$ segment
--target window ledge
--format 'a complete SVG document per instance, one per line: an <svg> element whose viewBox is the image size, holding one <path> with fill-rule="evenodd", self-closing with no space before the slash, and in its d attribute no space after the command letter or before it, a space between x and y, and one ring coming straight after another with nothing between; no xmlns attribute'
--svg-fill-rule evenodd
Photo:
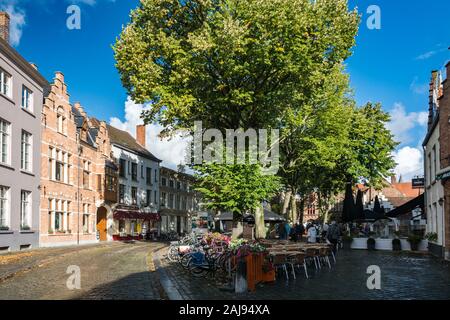
<svg viewBox="0 0 450 320"><path fill-rule="evenodd" d="M14 234L14 231L12 230L2 230L4 231L0 231L0 234Z"/></svg>
<svg viewBox="0 0 450 320"><path fill-rule="evenodd" d="M12 98L11 98L6 95L2 93L0 93L0 97L2 97L14 105L16 104Z"/></svg>
<svg viewBox="0 0 450 320"><path fill-rule="evenodd" d="M35 118L36 118L36 115L31 111L23 107L21 107L22 110L31 116Z"/></svg>
<svg viewBox="0 0 450 320"><path fill-rule="evenodd" d="M33 234L37 232L33 230L32 230L20 230L20 233L23 234Z"/></svg>
<svg viewBox="0 0 450 320"><path fill-rule="evenodd" d="M61 181L60 181L53 179L49 179L50 182L52 182L65 185L69 186L73 186L74 185Z"/></svg>
<svg viewBox="0 0 450 320"><path fill-rule="evenodd" d="M2 167L10 170L15 171L15 168L8 164L4 163L1 163L0 161L0 167Z"/></svg>
<svg viewBox="0 0 450 320"><path fill-rule="evenodd" d="M29 171L28 171L21 169L20 172L28 175L31 176L35 177L35 174Z"/></svg>

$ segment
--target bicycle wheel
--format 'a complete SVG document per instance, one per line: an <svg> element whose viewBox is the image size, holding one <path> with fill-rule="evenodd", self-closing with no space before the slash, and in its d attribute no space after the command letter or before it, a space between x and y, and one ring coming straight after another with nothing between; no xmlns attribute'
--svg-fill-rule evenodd
<svg viewBox="0 0 450 320"><path fill-rule="evenodd" d="M168 251L167 256L169 260L169 261L173 262L178 261L179 257L178 251L178 247L172 246L170 246Z"/></svg>
<svg viewBox="0 0 450 320"><path fill-rule="evenodd" d="M207 270L205 267L201 266L191 265L189 269L190 273L195 277L202 277L206 274Z"/></svg>

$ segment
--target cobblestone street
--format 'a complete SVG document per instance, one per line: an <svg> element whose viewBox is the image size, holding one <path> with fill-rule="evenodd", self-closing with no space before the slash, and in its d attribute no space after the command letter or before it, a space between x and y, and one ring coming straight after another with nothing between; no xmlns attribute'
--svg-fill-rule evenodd
<svg viewBox="0 0 450 320"><path fill-rule="evenodd" d="M183 299L232 299L236 300L245 299L279 300L306 299L330 299L334 300L343 299L399 299L403 300L416 299L424 300L429 299L450 299L450 265L427 255L385 252L378 251L374 252L354 250L338 252L337 263L332 270L325 268L316 272L310 267L310 278L306 280L303 273L298 273L295 281L292 277L288 282L282 274L275 284L267 284L258 286L256 292L240 295L222 290L210 280L192 278L179 265L162 262L175 287ZM370 275L366 273L367 267L375 264L381 268L381 290L369 290L366 285L367 280Z"/></svg>
<svg viewBox="0 0 450 320"><path fill-rule="evenodd" d="M238 295L225 289L212 278L193 278L176 263L169 263L165 256L166 246L161 243L116 243L64 248L43 249L0 256L0 299L127 299L140 300L144 299L227 300L255 299L272 300L317 299L450 299L450 267L448 263L442 262L427 255L385 252L351 251L341 251L337 258L337 263L332 270L325 268L317 272L310 266L310 279L305 279L303 273L298 273L296 281L292 278L288 281L281 275L275 284L258 285L256 292ZM366 272L369 265L378 265L381 270L381 290L368 290L365 284L369 276ZM79 266L81 271L81 290L69 290L65 284L70 275L65 272L70 265Z"/></svg>
<svg viewBox="0 0 450 320"><path fill-rule="evenodd" d="M153 257L153 252L161 248L164 244L152 243L112 243L97 245L52 249L41 249L33 251L0 256L0 299L165 299L165 295L162 289L152 261ZM69 290L66 285L67 280L71 274L66 274L67 268L72 265L80 266L81 275L81 290Z"/></svg>

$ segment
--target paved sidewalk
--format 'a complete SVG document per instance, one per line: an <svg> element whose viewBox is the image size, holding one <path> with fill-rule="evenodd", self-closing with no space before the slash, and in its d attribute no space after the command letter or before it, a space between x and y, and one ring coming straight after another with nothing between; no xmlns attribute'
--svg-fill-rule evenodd
<svg viewBox="0 0 450 320"><path fill-rule="evenodd" d="M427 255L420 254L385 252L378 251L374 252L353 250L339 252L336 265L330 271L328 267L316 272L313 268L309 268L310 278L306 279L302 272L297 273L297 279L286 280L283 275L273 284L266 284L258 286L256 292L239 295L222 290L216 285L214 280L202 278L198 279L191 276L180 266L176 263L171 263L166 259L161 259L161 266L169 276L172 283L183 299L200 299L215 300L219 299L236 300L248 299L277 300L293 300L324 299L339 300L354 299L359 300L384 299L388 300L395 299L405 300L416 299L424 300L433 299L450 299L450 265ZM369 290L366 285L368 277L367 268L372 265L378 265L381 270L381 290Z"/></svg>
<svg viewBox="0 0 450 320"><path fill-rule="evenodd" d="M149 299L153 300L168 299L161 285L153 261L153 253L166 245L159 243L119 243L115 242L106 244L78 247L51 249L46 249L31 251L29 255L21 255L13 260L13 255L3 260L0 270L5 277L0 283L0 299L30 299L35 300L46 299L89 299L100 300L105 299L138 300ZM66 284L70 274L66 274L68 266L79 266L81 273L81 290L69 290Z"/></svg>

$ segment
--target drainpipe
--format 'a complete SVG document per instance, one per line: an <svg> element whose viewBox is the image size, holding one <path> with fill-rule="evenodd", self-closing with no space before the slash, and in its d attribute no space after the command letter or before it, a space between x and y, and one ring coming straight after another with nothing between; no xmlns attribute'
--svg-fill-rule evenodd
<svg viewBox="0 0 450 320"><path fill-rule="evenodd" d="M78 192L77 203L78 209L77 228L77 245L81 244L80 243L80 159L81 155L80 136L78 132L76 136L77 138L78 160L77 177L77 186Z"/></svg>

